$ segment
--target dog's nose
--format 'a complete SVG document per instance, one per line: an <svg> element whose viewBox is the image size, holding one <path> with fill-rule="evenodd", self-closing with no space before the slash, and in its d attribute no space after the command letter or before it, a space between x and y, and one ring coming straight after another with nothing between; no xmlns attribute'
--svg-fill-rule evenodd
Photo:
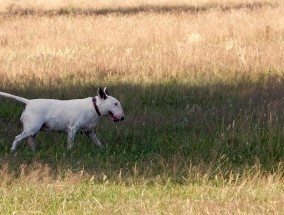
<svg viewBox="0 0 284 215"><path fill-rule="evenodd" d="M121 121L125 120L124 119L124 117L121 117Z"/></svg>

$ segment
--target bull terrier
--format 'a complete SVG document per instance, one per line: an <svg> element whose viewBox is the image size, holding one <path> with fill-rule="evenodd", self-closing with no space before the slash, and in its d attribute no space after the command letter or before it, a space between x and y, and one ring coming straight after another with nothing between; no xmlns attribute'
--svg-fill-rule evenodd
<svg viewBox="0 0 284 215"><path fill-rule="evenodd" d="M0 92L1 96L9 97L26 104L25 110L23 112L20 119L23 125L23 132L16 136L11 148L12 153L16 150L21 140L28 137L28 143L32 150L35 151L35 140L36 134L40 131L52 132L51 131L65 132L68 134L67 143L67 150L71 149L74 143L75 136L78 131L86 133L95 145L102 146L100 141L95 134L94 130L102 115L103 116L108 116L115 122L124 120L124 112L119 101L108 94L107 87L103 90L99 87L97 91L97 96L83 99L64 100L46 99L34 99L30 100L25 98L2 92Z"/></svg>

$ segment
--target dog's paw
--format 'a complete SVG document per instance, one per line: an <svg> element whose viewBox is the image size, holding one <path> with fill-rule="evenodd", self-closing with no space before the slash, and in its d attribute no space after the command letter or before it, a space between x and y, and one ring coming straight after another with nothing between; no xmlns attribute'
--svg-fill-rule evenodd
<svg viewBox="0 0 284 215"><path fill-rule="evenodd" d="M101 146L102 149L108 148L108 143L103 143Z"/></svg>
<svg viewBox="0 0 284 215"><path fill-rule="evenodd" d="M11 148L10 151L10 153L15 153L17 151L15 149Z"/></svg>

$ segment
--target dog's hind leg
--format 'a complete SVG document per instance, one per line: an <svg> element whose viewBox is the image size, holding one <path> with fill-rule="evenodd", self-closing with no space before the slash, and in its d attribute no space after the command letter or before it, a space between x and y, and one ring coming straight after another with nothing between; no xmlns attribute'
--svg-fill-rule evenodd
<svg viewBox="0 0 284 215"><path fill-rule="evenodd" d="M67 146L67 150L70 150L73 146L76 133L78 129L77 126L68 126L68 131Z"/></svg>
<svg viewBox="0 0 284 215"><path fill-rule="evenodd" d="M11 150L11 152L17 151L16 150L21 140L25 138L34 135L32 134L28 132L28 133L24 131L25 132L23 132L19 135L16 136L14 141L10 150Z"/></svg>
<svg viewBox="0 0 284 215"><path fill-rule="evenodd" d="M35 151L35 140L36 134L33 135L28 137L28 144L32 151Z"/></svg>
<svg viewBox="0 0 284 215"><path fill-rule="evenodd" d="M31 137L33 138L29 140L31 141L32 145L35 143L34 138L36 137L34 135L39 131L42 125L42 123L38 122L40 123L33 124L29 121L22 121L24 122L23 124L24 130L20 135L16 136L14 141L12 145L11 151L13 152L16 151L17 148L22 139L29 137Z"/></svg>

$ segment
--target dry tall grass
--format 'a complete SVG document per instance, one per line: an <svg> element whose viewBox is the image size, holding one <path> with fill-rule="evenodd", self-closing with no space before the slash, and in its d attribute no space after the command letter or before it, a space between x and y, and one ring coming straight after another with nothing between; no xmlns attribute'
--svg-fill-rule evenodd
<svg viewBox="0 0 284 215"><path fill-rule="evenodd" d="M111 79L117 81L137 83L151 82L155 83L174 77L188 84L205 84L213 80L226 82L243 75L253 77L258 73L274 73L281 74L283 66L283 32L284 26L283 7L271 8L267 7L251 11L247 9L225 12L214 10L198 14L182 13L140 13L136 15L122 16L118 15L104 16L82 16L30 17L17 17L1 18L0 29L0 60L1 86L6 88L10 85L25 84L32 79L39 85L49 85L73 77L78 81L87 81L92 82L96 80Z"/></svg>

